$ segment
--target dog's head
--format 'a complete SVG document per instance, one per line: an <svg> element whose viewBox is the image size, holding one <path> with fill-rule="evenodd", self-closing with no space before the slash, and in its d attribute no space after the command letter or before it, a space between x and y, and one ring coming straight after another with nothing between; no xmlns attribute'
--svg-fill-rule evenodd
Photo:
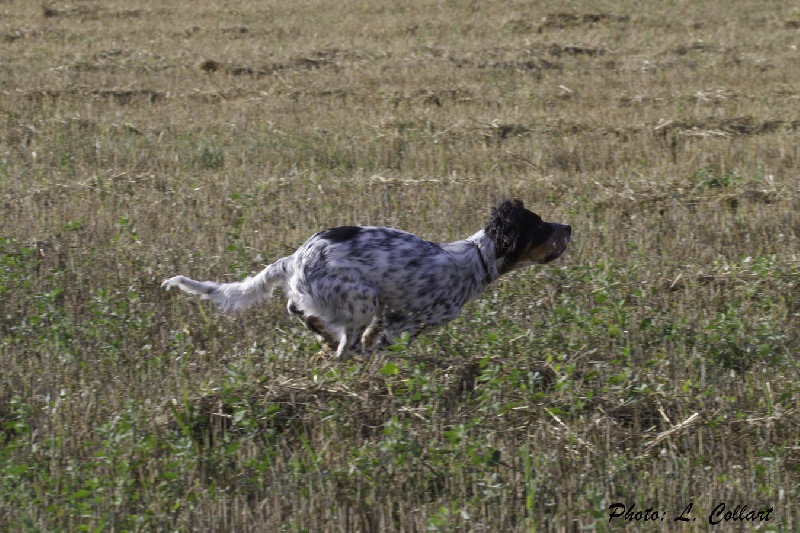
<svg viewBox="0 0 800 533"><path fill-rule="evenodd" d="M536 214L524 208L523 202L519 200L503 200L493 211L484 232L494 241L496 256L501 274L532 264L543 264L555 260L563 254L571 238L572 229L569 225L556 223L545 222Z"/></svg>

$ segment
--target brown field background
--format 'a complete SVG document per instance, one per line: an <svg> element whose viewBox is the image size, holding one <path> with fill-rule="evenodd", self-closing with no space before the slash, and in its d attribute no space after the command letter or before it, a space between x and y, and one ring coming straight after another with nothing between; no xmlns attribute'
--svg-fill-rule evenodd
<svg viewBox="0 0 800 533"><path fill-rule="evenodd" d="M800 8L786 1L622 2L417 1L399 2L116 1L35 2L0 0L0 527L9 531L555 531L796 530L800 519L798 326L800 143ZM499 198L518 197L547 220L571 223L576 233L560 261L504 277L447 328L423 337L409 348L346 364L314 357L320 347L286 312L282 298L234 316L220 315L205 302L160 290L160 280L176 274L225 281L238 279L291 252L313 232L341 224L397 226L434 241L457 240L478 230ZM771 511L770 521L709 524L708 516L719 503ZM657 522L609 520L609 506L617 502L659 512Z"/></svg>

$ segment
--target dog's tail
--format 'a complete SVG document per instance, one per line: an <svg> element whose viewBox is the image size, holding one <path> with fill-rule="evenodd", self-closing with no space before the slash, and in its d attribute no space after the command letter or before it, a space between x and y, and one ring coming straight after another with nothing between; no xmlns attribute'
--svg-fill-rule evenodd
<svg viewBox="0 0 800 533"><path fill-rule="evenodd" d="M270 297L275 287L284 282L287 276L288 256L270 265L254 277L248 277L242 281L230 283L219 283L211 281L197 281L181 275L165 280L161 286L167 290L175 286L188 293L201 295L201 299L209 299L226 311L244 309L261 302Z"/></svg>

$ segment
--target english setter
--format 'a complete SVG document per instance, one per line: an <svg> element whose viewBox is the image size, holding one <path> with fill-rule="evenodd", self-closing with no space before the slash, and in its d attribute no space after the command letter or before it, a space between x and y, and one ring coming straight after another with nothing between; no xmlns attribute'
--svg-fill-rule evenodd
<svg viewBox="0 0 800 533"><path fill-rule="evenodd" d="M494 209L485 228L465 239L450 243L432 243L402 230L371 226L347 226L324 230L312 236L291 255L278 260L253 277L234 283L201 282L179 275L163 281L162 287L168 290L174 286L212 301L228 311L246 308L267 299L279 284L288 298L288 312L297 317L343 360L353 353L370 353L391 344L406 331L412 339L425 329L444 324L456 318L463 306L483 292L489 284L505 273L533 264L549 263L563 254L571 238L572 229L569 225L545 222L536 214L526 209L521 200L504 200Z"/></svg>

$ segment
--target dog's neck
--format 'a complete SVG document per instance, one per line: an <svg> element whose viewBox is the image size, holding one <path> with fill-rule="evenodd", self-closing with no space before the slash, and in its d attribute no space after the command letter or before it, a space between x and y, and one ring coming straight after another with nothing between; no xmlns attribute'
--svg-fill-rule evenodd
<svg viewBox="0 0 800 533"><path fill-rule="evenodd" d="M490 282L491 276L485 259L482 252L479 244L476 244L477 249L478 253L478 257L484 273L487 284Z"/></svg>
<svg viewBox="0 0 800 533"><path fill-rule="evenodd" d="M494 241L486 234L484 230L481 230L466 239L467 241L472 243L476 248L478 260L480 262L482 271L485 276L485 284L487 285L499 278L502 266L503 258L497 258L496 255Z"/></svg>

